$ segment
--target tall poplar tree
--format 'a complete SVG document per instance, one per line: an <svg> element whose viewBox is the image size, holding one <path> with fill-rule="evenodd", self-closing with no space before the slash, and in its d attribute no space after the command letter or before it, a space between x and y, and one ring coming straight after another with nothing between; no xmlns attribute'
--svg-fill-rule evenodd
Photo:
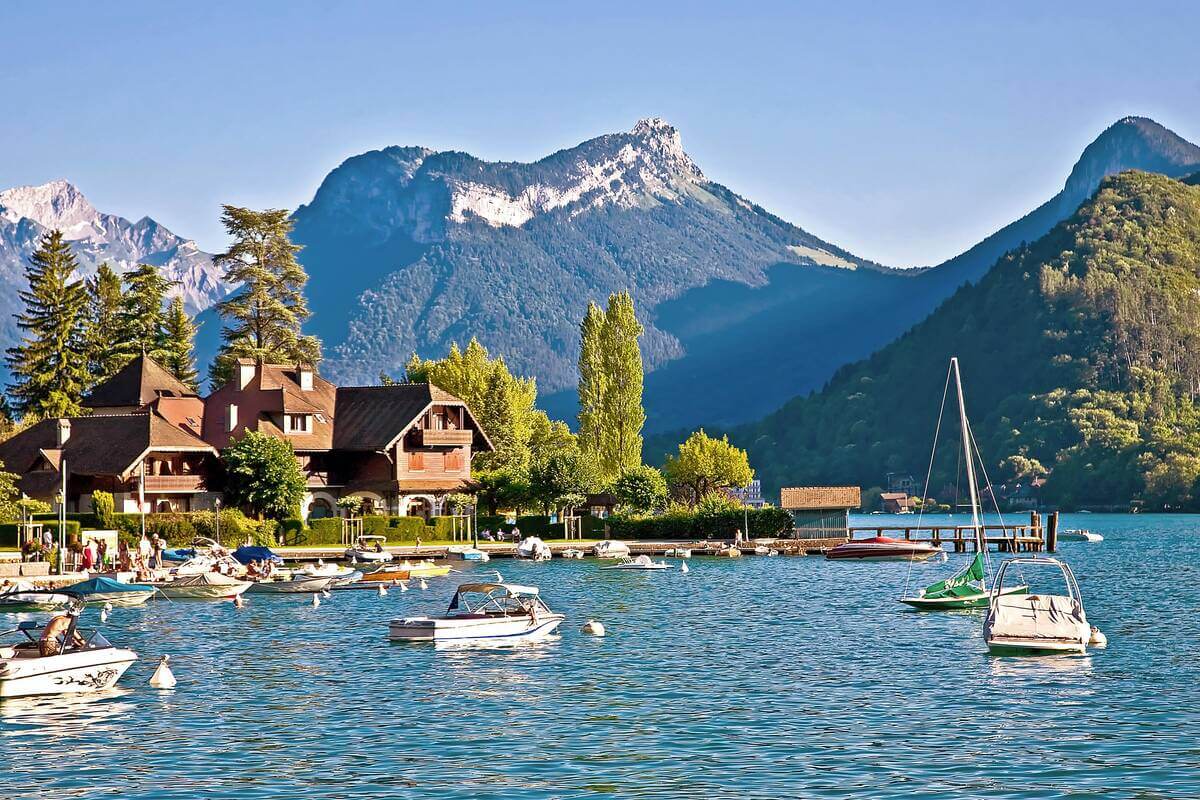
<svg viewBox="0 0 1200 800"><path fill-rule="evenodd" d="M121 278L106 261L99 265L96 273L87 283L89 306L87 325L87 340L90 381L92 385L102 382L117 372L123 363L123 357L116 345L121 329L120 315L122 303L122 287Z"/></svg>
<svg viewBox="0 0 1200 800"><path fill-rule="evenodd" d="M86 339L87 293L82 281L71 279L78 264L60 231L55 230L44 236L26 271L29 288L18 293L26 309L15 317L23 333L20 343L8 349L6 358L13 380L8 391L19 413L47 417L66 416L79 413L81 395L89 383Z"/></svg>
<svg viewBox="0 0 1200 800"><path fill-rule="evenodd" d="M215 386L231 379L236 358L247 357L266 362L317 364L322 354L317 338L301 334L302 323L311 315L304 294L307 275L295 256L302 248L292 243L289 237L293 225L288 211L281 209L255 210L223 205L222 222L233 241L228 250L215 258L215 263L224 267L226 281L243 286L239 291L217 304L216 309L225 322L221 332L223 344L209 372Z"/></svg>
<svg viewBox="0 0 1200 800"><path fill-rule="evenodd" d="M580 449L597 457L602 447L605 385L606 379L602 354L605 313L595 302L590 302L580 326L581 344L578 366L579 370L578 397L578 442Z"/></svg>
<svg viewBox="0 0 1200 800"><path fill-rule="evenodd" d="M165 296L172 283L152 265L143 264L123 275L124 290L118 319L119 323L115 346L123 364L140 355L146 355L162 363L167 357L163 333Z"/></svg>
<svg viewBox="0 0 1200 800"><path fill-rule="evenodd" d="M581 449L595 460L604 481L611 481L630 469L641 464L642 436L645 414L642 403L644 372L638 341L644 330L636 316L631 296L626 292L610 294L606 311L591 303L581 327L579 442Z"/></svg>
<svg viewBox="0 0 1200 800"><path fill-rule="evenodd" d="M193 354L196 326L186 311L181 297L176 296L172 299L165 316L163 328L163 348L165 356L161 364L182 382L194 390L198 390L198 377Z"/></svg>

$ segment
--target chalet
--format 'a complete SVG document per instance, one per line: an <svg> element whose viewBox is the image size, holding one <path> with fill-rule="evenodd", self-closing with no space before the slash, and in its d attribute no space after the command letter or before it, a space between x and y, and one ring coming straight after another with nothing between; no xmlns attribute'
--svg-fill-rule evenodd
<svg viewBox="0 0 1200 800"><path fill-rule="evenodd" d="M100 490L112 493L118 512L188 511L210 507L217 494L209 485L210 479L220 473L216 449L200 438L203 405L196 394L149 358L137 357L83 400L92 415L44 420L0 443L0 460L7 471L18 474L17 487L28 497L54 502L61 493L65 474L68 511L90 511L91 492Z"/></svg>
<svg viewBox="0 0 1200 800"><path fill-rule="evenodd" d="M263 364L241 359L233 379L203 399L148 357L138 357L84 399L91 415L45 420L0 443L0 457L5 469L18 474L18 487L29 497L55 502L67 475L67 508L71 511L89 511L92 490L113 492L117 512L193 511L213 508L224 484L219 451L251 430L291 441L309 487L301 509L306 516L332 516L340 497L358 497L369 511L428 517L442 512L446 495L469 487L471 456L493 447L464 401L430 384L401 384L373 387L336 387L304 365Z"/></svg>
<svg viewBox="0 0 1200 800"><path fill-rule="evenodd" d="M817 487L789 487L781 490L781 508L791 513L793 520L793 537L800 539L821 539L844 538L848 535L849 521L849 512L861 506L861 489L855 486Z"/></svg>
<svg viewBox="0 0 1200 800"><path fill-rule="evenodd" d="M291 441L310 488L302 509L305 516L332 516L339 497L360 497L365 507L374 512L427 517L442 513L445 496L469 486L471 457L475 452L492 450L492 445L464 401L432 385L420 383L365 387L336 387L306 366L267 364L241 359L234 379L205 398L203 439L219 450L249 429Z"/></svg>
<svg viewBox="0 0 1200 800"><path fill-rule="evenodd" d="M881 510L886 513L901 514L913 513L913 510L916 504L915 499L906 492L885 492L880 495Z"/></svg>

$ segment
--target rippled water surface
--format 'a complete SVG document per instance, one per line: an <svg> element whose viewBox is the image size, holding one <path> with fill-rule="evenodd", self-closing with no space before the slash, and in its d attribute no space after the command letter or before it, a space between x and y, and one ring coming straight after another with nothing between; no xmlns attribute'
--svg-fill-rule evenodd
<svg viewBox="0 0 1200 800"><path fill-rule="evenodd" d="M114 692L91 699L0 702L0 797L250 798L259 797L628 797L745 798L822 797L1022 798L1123 796L1200 797L1200 669L1200 517L1080 515L1063 523L1104 533L1102 544L1063 543L1058 553L1076 568L1091 620L1108 634L1111 647L1082 658L1004 659L986 656L979 614L914 614L895 602L905 582L906 564L832 564L816 558L692 559L690 573L599 573L593 560L530 564L493 561L507 579L538 584L552 607L569 615L560 638L540 645L505 651L442 651L386 641L387 618L443 610L458 579L452 575L406 593L341 592L315 609L307 597L250 596L244 610L227 603L163 602L114 610L104 632L143 656ZM169 652L180 684L169 692L147 686L156 659ZM914 566L912 582L919 586L947 575L966 558L952 555L950 563ZM589 617L605 622L609 636L594 640L577 632Z"/></svg>

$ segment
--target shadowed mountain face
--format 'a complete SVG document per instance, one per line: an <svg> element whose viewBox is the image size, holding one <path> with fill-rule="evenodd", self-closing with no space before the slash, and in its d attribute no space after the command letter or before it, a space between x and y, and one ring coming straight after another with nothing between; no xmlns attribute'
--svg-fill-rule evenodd
<svg viewBox="0 0 1200 800"><path fill-rule="evenodd" d="M295 240L306 247L300 256L311 276L309 295L314 314L312 329L326 340L326 373L343 381L371 380L381 371L396 373L414 350L426 356L441 356L451 343L477 337L519 372L535 375L544 391L574 386L579 322L590 300L603 301L610 291L632 290L647 328L642 350L651 369L685 354L679 338L658 326L656 307L717 281L741 289L768 284L768 271L777 264L844 273L847 285L876 278L884 270L785 222L707 178L682 148L678 132L660 119L640 121L631 132L602 136L530 164L484 162L465 154L395 147L350 158L327 177L311 203L296 210ZM717 330L741 317L736 315L707 327Z"/></svg>

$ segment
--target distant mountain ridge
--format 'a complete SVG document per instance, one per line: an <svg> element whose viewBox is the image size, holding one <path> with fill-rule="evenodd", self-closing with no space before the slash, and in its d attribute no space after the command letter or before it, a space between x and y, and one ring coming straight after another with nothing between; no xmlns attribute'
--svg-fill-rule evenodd
<svg viewBox="0 0 1200 800"><path fill-rule="evenodd" d="M295 211L295 239L306 247L300 256L309 271L314 330L327 341L328 373L342 380L363 380L398 370L413 350L427 356L443 354L450 343L476 336L520 372L537 376L544 390L574 385L578 324L589 300L602 300L610 291L632 290L648 330L642 348L651 368L683 354L677 339L655 327L652 310L661 303L717 280L764 286L769 268L782 264L852 270L887 271L774 216L721 185L709 181L683 149L678 131L661 119L645 119L628 132L601 136L532 163L486 162L466 154L415 147L391 147L350 158L326 177L312 202Z"/></svg>
<svg viewBox="0 0 1200 800"><path fill-rule="evenodd" d="M148 216L132 222L122 217L98 211L75 186L65 180L55 180L42 185L17 187L0 191L0 283L8 289L0 297L0 349L10 346L19 338L14 315L22 310L17 290L26 286L25 272L31 256L45 234L54 229L62 231L78 261L80 279L91 276L100 263L107 261L119 273L144 263L154 265L175 284L170 293L181 295L189 312L195 314L209 307L228 292L220 270L213 264L211 255L200 250L195 242L178 236Z"/></svg>

